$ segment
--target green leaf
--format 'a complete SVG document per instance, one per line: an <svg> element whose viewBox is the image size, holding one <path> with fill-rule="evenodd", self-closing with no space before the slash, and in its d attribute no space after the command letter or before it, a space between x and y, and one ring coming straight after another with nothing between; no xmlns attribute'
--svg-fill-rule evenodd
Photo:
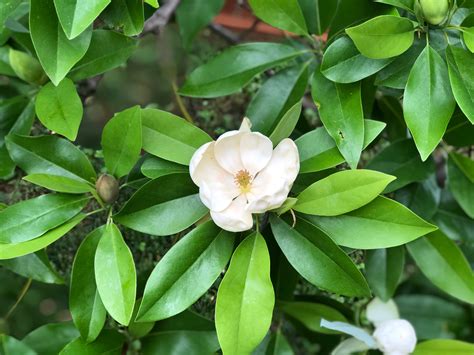
<svg viewBox="0 0 474 355"><path fill-rule="evenodd" d="M345 31L354 42L358 50L366 57L374 59L381 59L394 57L403 53L412 46L414 39L414 24L408 18L390 15L383 15L371 19L357 26L348 28Z"/></svg>
<svg viewBox="0 0 474 355"><path fill-rule="evenodd" d="M92 31L90 28L71 41L67 38L56 16L53 0L31 0L30 15L30 21L29 21L31 36L38 58L43 68L53 84L57 86L68 73L71 69L85 54L90 44Z"/></svg>
<svg viewBox="0 0 474 355"><path fill-rule="evenodd" d="M271 135L269 137L275 147L279 143L284 139L289 137L295 128L300 117L302 106L302 102L298 102L286 112L278 123Z"/></svg>
<svg viewBox="0 0 474 355"><path fill-rule="evenodd" d="M407 245L408 251L424 275L435 285L445 292L454 297L472 304L474 303L474 275L468 261L456 244L442 233L438 231L430 234L422 238Z"/></svg>
<svg viewBox="0 0 474 355"><path fill-rule="evenodd" d="M281 121L283 116L293 107L300 102L305 92L308 82L308 64L292 66L281 71L267 79L257 93L252 99L246 111L246 115L252 123L252 130L257 131L268 136L274 131Z"/></svg>
<svg viewBox="0 0 474 355"><path fill-rule="evenodd" d="M238 45L227 49L203 65L194 70L188 77L184 85L180 90L181 95L195 97L206 97L210 98L228 95L237 91L249 83L254 76L268 69L291 59L306 52L307 51L299 51L294 48L284 44L257 42Z"/></svg>
<svg viewBox="0 0 474 355"><path fill-rule="evenodd" d="M123 325L129 325L134 307L136 294L137 283L135 265L131 252L127 245L124 241L119 229L113 223L109 223L104 229L96 250L94 263L95 277L98 292L103 304L110 315L119 323Z"/></svg>
<svg viewBox="0 0 474 355"><path fill-rule="evenodd" d="M320 326L321 320L324 319L331 321L338 321L347 322L347 319L340 312L333 308L323 304L304 302L278 302L276 307L288 315L302 323L308 329L315 332L327 334L334 334L335 332L327 329Z"/></svg>
<svg viewBox="0 0 474 355"><path fill-rule="evenodd" d="M144 10L143 1L129 0L111 0L111 4L107 8L103 15L107 22L111 22L113 26L122 29L125 36L133 36L138 35L142 32L144 24Z"/></svg>
<svg viewBox="0 0 474 355"><path fill-rule="evenodd" d="M171 162L160 158L154 157L148 157L144 162L141 167L142 174L149 178L154 179L162 176L171 174L176 173L186 173L190 170L187 166Z"/></svg>
<svg viewBox="0 0 474 355"><path fill-rule="evenodd" d="M197 188L192 181L188 174L177 173L160 177L147 183L138 190L114 218L118 222L132 229L145 233L153 235L169 235L177 233L187 228L199 220L208 213L208 209L202 204L197 193Z"/></svg>
<svg viewBox="0 0 474 355"><path fill-rule="evenodd" d="M32 199L19 202L0 211L0 242L10 244L23 242L31 240L40 236L49 230L59 226L75 216L83 209L89 199L88 197L71 195L55 194L47 194Z"/></svg>
<svg viewBox="0 0 474 355"><path fill-rule="evenodd" d="M142 109L142 116L143 140L143 149L148 152L158 157L178 163L188 165L195 151L204 144L212 140L210 136L199 128L179 117L167 112L155 109Z"/></svg>
<svg viewBox="0 0 474 355"><path fill-rule="evenodd" d="M24 180L53 191L76 194L80 194L88 192L94 191L90 184L66 177L56 175L42 174L32 174L24 177Z"/></svg>
<svg viewBox="0 0 474 355"><path fill-rule="evenodd" d="M81 338L80 337L74 340L67 345L60 351L59 355L94 355L98 354L109 355L117 355L121 354L123 345L125 341L124 335L114 330L104 330L94 342L88 343Z"/></svg>
<svg viewBox="0 0 474 355"><path fill-rule="evenodd" d="M403 9L408 11L413 12L414 6L414 1L416 0L374 0L377 2L383 3L402 8Z"/></svg>
<svg viewBox="0 0 474 355"><path fill-rule="evenodd" d="M360 83L348 84L341 84L335 83L329 80L317 69L313 77L312 88L312 96L318 108L321 120L330 135L334 140L339 150L349 164L354 170L357 166L363 146L364 140L364 119L361 98L361 88Z"/></svg>
<svg viewBox="0 0 474 355"><path fill-rule="evenodd" d="M405 120L409 129L412 134L418 150L424 162L437 146L445 132L450 119L455 109L455 101L450 86L448 75L447 66L443 59L433 48L428 45L419 56L414 65L410 73L405 91L403 105Z"/></svg>
<svg viewBox="0 0 474 355"><path fill-rule="evenodd" d="M250 353L262 340L270 327L275 299L274 293L270 277L270 256L263 236L256 232L247 237L238 247L235 251L228 269L219 287L216 304L216 325L219 342L224 353L228 355Z"/></svg>
<svg viewBox="0 0 474 355"><path fill-rule="evenodd" d="M332 238L339 245L356 249L370 249L387 248L401 245L407 243L436 230L436 226L429 224L405 207L397 202L387 198L379 196L369 204L357 210L344 215L333 217L310 216L306 217L309 221L313 223Z"/></svg>
<svg viewBox="0 0 474 355"><path fill-rule="evenodd" d="M454 96L458 104L463 112L474 125L474 67L471 65L474 59L474 54L470 53L464 49L452 46L449 46L446 52L446 56L449 72L449 77Z"/></svg>
<svg viewBox="0 0 474 355"><path fill-rule="evenodd" d="M138 44L137 40L113 31L105 30L93 30L89 48L83 57L72 69L69 74L72 80L76 81L95 76L111 70L124 64L136 49Z"/></svg>
<svg viewBox="0 0 474 355"><path fill-rule="evenodd" d="M11 259L1 260L0 265L14 272L19 275L41 282L53 284L64 284L64 280L57 273L52 266L45 252L43 250L38 252Z"/></svg>
<svg viewBox="0 0 474 355"><path fill-rule="evenodd" d="M449 156L447 167L449 188L456 200L464 211L469 217L474 218L474 183L472 180L474 177L473 168L474 170L474 162L468 158L452 151Z"/></svg>
<svg viewBox="0 0 474 355"><path fill-rule="evenodd" d="M258 347L251 355L294 355L294 351L288 341L282 333L278 330L277 332L273 332L267 335L267 337L262 341Z"/></svg>
<svg viewBox="0 0 474 355"><path fill-rule="evenodd" d="M446 339L436 339L432 340L429 340L418 344L415 349L413 355L446 355L444 354L468 355L472 354L474 350L474 344L463 342L458 340Z"/></svg>
<svg viewBox="0 0 474 355"><path fill-rule="evenodd" d="M212 20L221 10L225 2L224 0L210 0L203 2L197 2L193 0L181 0L176 11L176 19L179 26L180 34L185 48L189 49L198 33L209 24Z"/></svg>
<svg viewBox="0 0 474 355"><path fill-rule="evenodd" d="M74 83L69 79L65 78L56 86L51 83L49 83L42 87L36 98L36 113L40 121L49 129L66 137L73 142L76 138L83 115L83 108L81 100L76 90Z"/></svg>
<svg viewBox="0 0 474 355"><path fill-rule="evenodd" d="M96 174L92 165L85 154L70 142L55 136L41 136L31 137L15 135L11 135L6 138L7 147L14 162L24 170L27 174L44 174L60 176L68 178L85 183L89 183L96 179Z"/></svg>
<svg viewBox="0 0 474 355"><path fill-rule="evenodd" d="M155 8L159 8L159 5L158 0L144 0L144 2Z"/></svg>
<svg viewBox="0 0 474 355"><path fill-rule="evenodd" d="M63 322L59 323L52 323L46 324L37 328L31 332L22 339L22 342L27 345L39 355L57 355L65 345L66 345L71 341L79 336L79 333L72 322Z"/></svg>
<svg viewBox="0 0 474 355"><path fill-rule="evenodd" d="M338 150L334 141L323 126L309 132L298 138L295 142L298 148L300 159L300 173L307 173L320 171L334 167L344 162L344 158ZM371 120L364 120L364 141L363 150L381 133L381 131L385 128L386 124L382 122ZM318 145L313 143L318 141Z"/></svg>
<svg viewBox="0 0 474 355"><path fill-rule="evenodd" d="M466 46L470 52L474 53L474 27L470 27L472 28L467 28L461 29L462 33L462 37Z"/></svg>
<svg viewBox="0 0 474 355"><path fill-rule="evenodd" d="M333 41L325 51L321 65L321 71L326 77L332 81L340 83L351 83L359 81L376 73L393 61L393 59L371 59L364 56L359 52L351 39L345 36Z"/></svg>
<svg viewBox="0 0 474 355"><path fill-rule="evenodd" d="M115 115L106 125L103 130L101 143L103 150L105 164L109 173L119 178L128 174L136 163L141 153L142 142L141 109L139 106L134 106Z"/></svg>
<svg viewBox="0 0 474 355"><path fill-rule="evenodd" d="M3 355L17 354L28 355L36 355L37 353L32 349L28 346L22 342L10 336L4 334L0 334L0 354Z"/></svg>
<svg viewBox="0 0 474 355"><path fill-rule="evenodd" d="M79 331L83 340L87 342L92 342L97 338L105 323L106 317L106 311L98 293L95 280L94 259L98 244L106 227L101 227L96 229L84 238L76 254L72 268L70 289L69 296L69 307L74 323Z"/></svg>
<svg viewBox="0 0 474 355"><path fill-rule="evenodd" d="M8 46L2 46L4 47L0 47L0 74L6 75L9 76L16 76L16 75L11 66L10 60L9 57L10 48L6 47ZM39 62L38 65L40 67Z"/></svg>
<svg viewBox="0 0 474 355"><path fill-rule="evenodd" d="M474 183L474 161L472 160L467 156L457 153L453 151L449 155L449 156L452 161L461 171L464 175L464 176L468 178L470 182Z"/></svg>
<svg viewBox="0 0 474 355"><path fill-rule="evenodd" d="M9 17L20 4L23 0L8 0L1 3L0 4L0 28L3 28L5 20Z"/></svg>
<svg viewBox="0 0 474 355"><path fill-rule="evenodd" d="M367 250L365 265L367 280L375 295L383 301L388 302L393 296L402 276L405 263L405 258L404 249L401 247L394 247L396 248Z"/></svg>
<svg viewBox="0 0 474 355"><path fill-rule="evenodd" d="M298 0L300 6L309 32L314 34L321 35L329 28L332 22L336 15L337 9L341 2L340 0L329 1L309 0Z"/></svg>
<svg viewBox="0 0 474 355"><path fill-rule="evenodd" d="M39 85L44 83L47 79L46 75L43 69L37 59L24 52L11 49L9 49L9 62L14 73L21 79L27 82Z"/></svg>
<svg viewBox="0 0 474 355"><path fill-rule="evenodd" d="M86 5L79 0L53 0L60 23L68 39L73 39L86 30L107 6L111 0L97 0L89 1Z"/></svg>
<svg viewBox="0 0 474 355"><path fill-rule="evenodd" d="M308 32L304 16L297 0L249 0L249 4L255 15L272 26L297 34L304 35Z"/></svg>
<svg viewBox="0 0 474 355"><path fill-rule="evenodd" d="M388 146L379 153L367 164L366 168L383 172L397 177L385 190L385 194L399 189L411 183L425 180L434 172L435 168L434 162L431 158L424 162L420 158L412 139L405 139L394 142Z"/></svg>
<svg viewBox="0 0 474 355"><path fill-rule="evenodd" d="M298 195L298 200L293 209L299 212L316 215L325 216L334 216L343 214L357 209L369 203L377 197L395 177L374 171L368 170L344 170L336 173L316 182L311 185Z"/></svg>
<svg viewBox="0 0 474 355"><path fill-rule="evenodd" d="M210 221L199 226L184 237L163 257L154 269L146 284L144 294L137 317L138 321L155 321L173 316L185 310L194 303L211 287L227 264L233 252L234 236L230 233L221 230Z"/></svg>
<svg viewBox="0 0 474 355"><path fill-rule="evenodd" d="M343 295L350 296L362 296L369 295L370 291L364 278L353 262L327 235L310 223L303 219L298 218L294 229L281 219L276 217L271 217L271 227L276 240L279 246L292 266L308 281L319 288Z"/></svg>
<svg viewBox="0 0 474 355"><path fill-rule="evenodd" d="M79 214L67 222L60 226L47 232L41 236L30 241L13 244L0 244L0 259L10 259L32 253L44 248L59 239L67 233L83 220L87 216L84 214Z"/></svg>

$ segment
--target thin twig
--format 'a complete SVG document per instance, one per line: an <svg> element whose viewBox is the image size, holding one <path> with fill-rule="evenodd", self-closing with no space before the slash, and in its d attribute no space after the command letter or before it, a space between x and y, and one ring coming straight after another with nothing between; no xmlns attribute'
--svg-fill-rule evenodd
<svg viewBox="0 0 474 355"><path fill-rule="evenodd" d="M193 123L193 119L186 108L182 99L178 92L178 88L175 82L173 80L171 83L174 95L178 106L180 110L184 117L188 122Z"/></svg>
<svg viewBox="0 0 474 355"><path fill-rule="evenodd" d="M232 31L218 24L212 23L208 26L212 31L219 35L226 40L231 44L236 44L240 42L240 39L238 35L237 35Z"/></svg>
<svg viewBox="0 0 474 355"><path fill-rule="evenodd" d="M31 286L32 280L30 277L25 284L20 292L16 301L12 306L7 313L4 318L4 320L7 320L11 315L17 307L24 297Z"/></svg>
<svg viewBox="0 0 474 355"><path fill-rule="evenodd" d="M142 37L149 33L158 34L162 29L169 21L176 10L181 0L168 0L165 4L160 7L152 16L147 19L144 25L144 29L140 35Z"/></svg>

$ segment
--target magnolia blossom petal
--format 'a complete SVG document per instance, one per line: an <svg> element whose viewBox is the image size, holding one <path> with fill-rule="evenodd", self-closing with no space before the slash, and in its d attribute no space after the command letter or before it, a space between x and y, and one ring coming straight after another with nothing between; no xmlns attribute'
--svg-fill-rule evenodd
<svg viewBox="0 0 474 355"><path fill-rule="evenodd" d="M403 319L393 319L382 322L378 325L373 335L377 342L380 350L386 355L406 355L410 354L414 351L417 341L416 333L411 323Z"/></svg>
<svg viewBox="0 0 474 355"><path fill-rule="evenodd" d="M214 150L214 154L218 164L228 172L233 175L234 175L241 170L245 169L244 168L241 158L240 149L240 143L243 135L248 134L237 131L229 131L220 136L215 143Z"/></svg>
<svg viewBox="0 0 474 355"><path fill-rule="evenodd" d="M399 313L398 308L394 301L390 300L385 303L380 299L376 297L367 305L366 312L367 319L371 322L376 326L387 320L398 319L399 317Z"/></svg>
<svg viewBox="0 0 474 355"><path fill-rule="evenodd" d="M268 210L280 207L286 199L295 179L299 171L299 156L297 148L294 142L290 139L283 139L274 150L272 157L269 163L256 177L252 184L252 189L247 195L249 204L247 208L250 212L257 213L262 213Z"/></svg>
<svg viewBox="0 0 474 355"><path fill-rule="evenodd" d="M240 189L234 184L226 183L215 180L210 183L209 184L207 180L202 182L199 190L199 195L201 200L206 207L213 211L220 212L227 208L232 202L240 193Z"/></svg>
<svg viewBox="0 0 474 355"><path fill-rule="evenodd" d="M253 176L267 166L272 156L273 150L273 144L269 138L257 132L250 133L247 133L242 135L240 143L240 148L241 160L245 169Z"/></svg>
<svg viewBox="0 0 474 355"><path fill-rule="evenodd" d="M215 224L225 230L232 232L239 232L248 230L252 228L253 224L253 220L252 215L245 207L247 202L245 196L241 195L234 200L226 210L218 212L211 210L210 214Z"/></svg>
<svg viewBox="0 0 474 355"><path fill-rule="evenodd" d="M251 132L251 128L252 124L249 118L248 117L244 117L242 121L241 125L239 129L240 132Z"/></svg>

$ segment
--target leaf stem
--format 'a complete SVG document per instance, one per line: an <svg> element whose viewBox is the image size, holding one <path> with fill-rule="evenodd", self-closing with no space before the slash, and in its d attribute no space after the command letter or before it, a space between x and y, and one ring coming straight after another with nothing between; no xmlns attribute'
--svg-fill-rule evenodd
<svg viewBox="0 0 474 355"><path fill-rule="evenodd" d="M4 318L4 320L7 320L11 315L17 307L24 297L31 286L32 280L33 279L29 278L24 285L20 292L16 301L10 308Z"/></svg>
<svg viewBox="0 0 474 355"><path fill-rule="evenodd" d="M184 117L188 122L193 123L193 119L191 115L190 115L183 102L181 97L178 93L178 88L175 82L173 80L171 83L175 97L177 103L180 110Z"/></svg>

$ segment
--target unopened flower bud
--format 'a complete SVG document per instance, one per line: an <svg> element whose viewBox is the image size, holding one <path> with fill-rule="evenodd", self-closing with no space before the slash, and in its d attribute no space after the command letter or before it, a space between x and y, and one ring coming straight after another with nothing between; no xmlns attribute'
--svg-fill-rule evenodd
<svg viewBox="0 0 474 355"><path fill-rule="evenodd" d="M448 16L450 8L450 0L419 0L419 4L424 18L427 22L433 25L438 25L444 22Z"/></svg>
<svg viewBox="0 0 474 355"><path fill-rule="evenodd" d="M381 323L377 326L373 335L377 342L380 350L385 355L406 355L410 354L414 351L417 341L416 333L412 325L408 321L401 319L394 319L390 320L387 320Z"/></svg>
<svg viewBox="0 0 474 355"><path fill-rule="evenodd" d="M119 187L118 182L113 176L106 174L102 174L99 178L96 183L96 190L99 196L106 204L110 204L116 201L118 197L119 191Z"/></svg>

